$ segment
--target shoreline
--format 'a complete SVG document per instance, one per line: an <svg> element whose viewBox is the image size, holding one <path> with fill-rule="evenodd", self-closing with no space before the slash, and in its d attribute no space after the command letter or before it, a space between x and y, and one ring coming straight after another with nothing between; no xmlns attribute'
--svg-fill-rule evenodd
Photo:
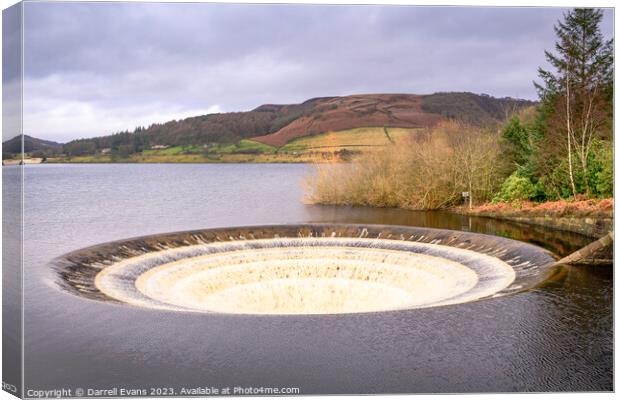
<svg viewBox="0 0 620 400"><path fill-rule="evenodd" d="M2 160L2 164L3 166L8 165L6 166L13 165L36 164L40 164L44 163L43 158L25 158L21 159L10 159Z"/></svg>
<svg viewBox="0 0 620 400"><path fill-rule="evenodd" d="M539 203L527 202L520 204L510 204L506 203L486 204L475 207L471 210L463 206L451 208L451 211L459 214L491 218L541 226L552 229L577 233L594 238L599 238L614 230L614 198L598 199L580 200L569 202L564 200Z"/></svg>
<svg viewBox="0 0 620 400"><path fill-rule="evenodd" d="M26 164L31 165L85 165L89 164L94 165L108 165L117 164L121 165L140 164L155 164L159 165L168 164L172 165L179 164L254 164L258 165L263 164L305 164L309 165L321 163L321 164L342 163L337 161L284 161L212 161L203 162L190 160L190 161L175 162L155 161L134 161L130 160L108 161L71 161L64 160L60 161L32 162L26 162L22 163L18 162L3 163L3 166L17 166Z"/></svg>
<svg viewBox="0 0 620 400"><path fill-rule="evenodd" d="M130 158L114 160L104 158L94 159L48 159L42 163L49 164L270 164L274 163L285 164L317 164L342 163L346 161L335 158L303 157L278 157L268 156L260 157L240 157L215 159L211 159L199 157L187 157L176 159L170 157L164 158Z"/></svg>

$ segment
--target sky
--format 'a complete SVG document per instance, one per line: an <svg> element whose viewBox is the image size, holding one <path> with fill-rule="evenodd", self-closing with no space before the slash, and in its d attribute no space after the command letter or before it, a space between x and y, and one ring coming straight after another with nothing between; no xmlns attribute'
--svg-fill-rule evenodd
<svg viewBox="0 0 620 400"><path fill-rule="evenodd" d="M559 8L531 8L287 5L144 3L38 3L25 3L24 18L24 132L36 137L63 142L82 137L100 136L168 120L209 113L250 110L264 103L298 103L313 97L369 93L431 93L439 91L466 91L530 99L537 99L532 83L537 77L537 67L545 65L544 50L553 48L555 41L553 26L566 10ZM612 11L607 10L602 26L603 34L612 38Z"/></svg>

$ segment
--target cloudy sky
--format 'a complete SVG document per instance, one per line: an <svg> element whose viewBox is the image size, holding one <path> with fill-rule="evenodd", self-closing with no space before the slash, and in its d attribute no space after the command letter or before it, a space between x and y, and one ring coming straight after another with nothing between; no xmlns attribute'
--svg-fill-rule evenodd
<svg viewBox="0 0 620 400"><path fill-rule="evenodd" d="M552 48L555 41L553 25L566 10L557 8L482 8L383 6L338 6L205 4L25 3L24 132L34 136L64 142L75 138L102 135L153 123L213 112L249 110L263 103L295 103L317 96L388 92L424 94L439 91L464 91L534 99L536 95L532 85L538 65L544 65L543 50ZM609 38L612 34L612 13L608 11L602 29Z"/></svg>

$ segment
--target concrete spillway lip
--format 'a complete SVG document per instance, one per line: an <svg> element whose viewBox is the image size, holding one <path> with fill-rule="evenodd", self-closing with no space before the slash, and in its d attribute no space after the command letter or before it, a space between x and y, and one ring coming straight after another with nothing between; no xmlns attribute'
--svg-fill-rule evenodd
<svg viewBox="0 0 620 400"><path fill-rule="evenodd" d="M63 255L52 262L57 284L66 291L87 299L154 309L183 312L238 314L343 314L415 309L452 305L508 295L535 287L552 275L555 258L551 253L536 246L500 237L452 230L399 226L339 224L298 224L220 228L153 235L100 244Z"/></svg>

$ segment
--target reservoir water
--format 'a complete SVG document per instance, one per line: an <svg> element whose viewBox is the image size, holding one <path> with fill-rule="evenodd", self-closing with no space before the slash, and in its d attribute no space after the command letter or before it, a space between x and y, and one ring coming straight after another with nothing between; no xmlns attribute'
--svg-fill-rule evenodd
<svg viewBox="0 0 620 400"><path fill-rule="evenodd" d="M314 222L402 225L442 228L492 234L536 244L562 256L588 243L590 239L576 234L482 218L472 218L447 213L304 205L303 182L313 166L292 164L95 164L91 165L29 165L25 167L24 253L25 261L25 388L41 390L61 387L91 389L132 388L136 389L167 388L167 394L181 395L181 388L212 387L298 387L301 394L550 391L579 390L613 390L613 276L610 268L566 268L539 288L500 298L439 307L364 314L278 316L186 313L125 306L81 298L60 290L50 266L51 260L67 252L109 241L160 233L219 227ZM11 179L11 167L5 167L4 179Z"/></svg>

